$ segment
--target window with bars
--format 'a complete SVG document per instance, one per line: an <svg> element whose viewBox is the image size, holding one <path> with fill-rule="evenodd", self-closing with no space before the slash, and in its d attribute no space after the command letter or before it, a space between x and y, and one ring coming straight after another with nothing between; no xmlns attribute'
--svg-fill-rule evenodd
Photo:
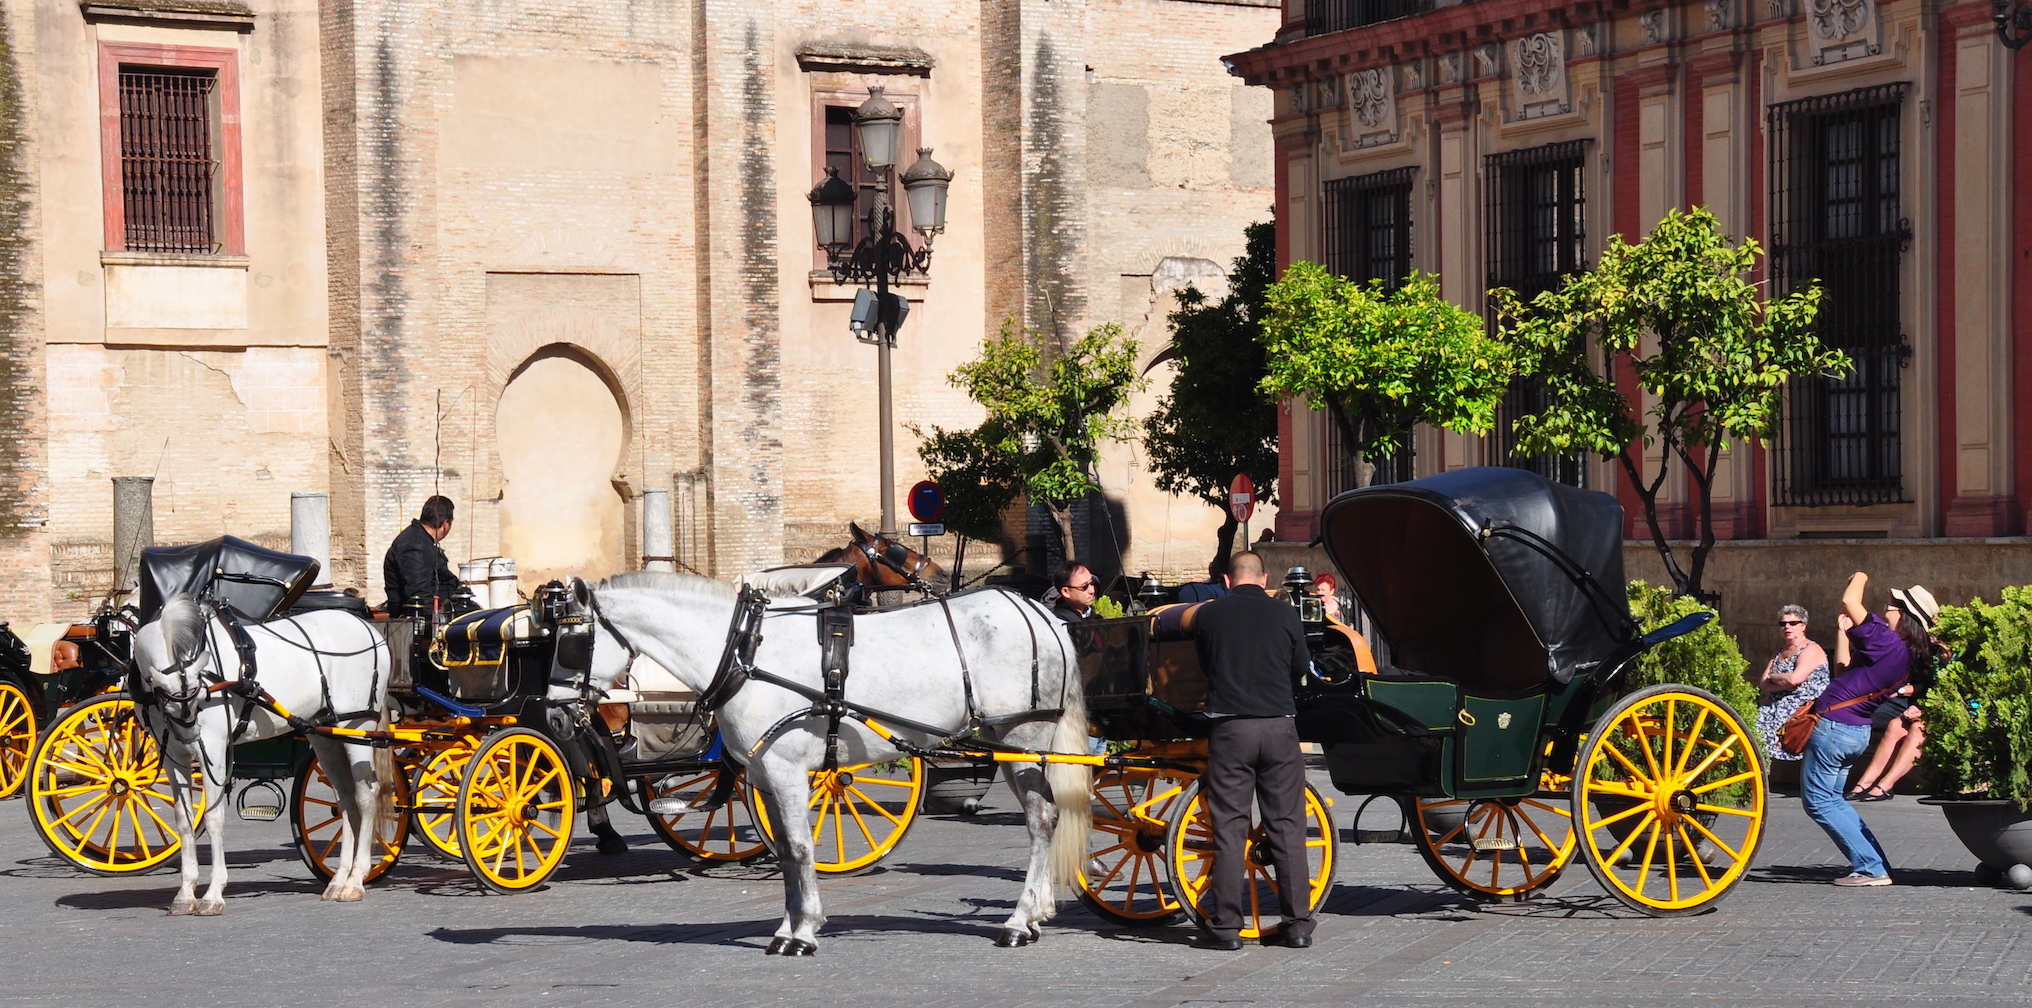
<svg viewBox="0 0 2032 1008"><path fill-rule="evenodd" d="M1407 168L1356 177L1333 180L1325 184L1323 198L1326 267L1337 274L1356 280L1380 279L1393 290L1409 275L1412 266L1411 187L1415 169Z"/></svg>
<svg viewBox="0 0 2032 1008"><path fill-rule="evenodd" d="M854 236L856 242L865 237L867 216L882 188L881 174L867 167L861 156L858 135L853 124L853 106L829 105L824 108L825 120L824 133L825 137L824 166L837 169L839 177L854 186L859 197L856 206Z"/></svg>
<svg viewBox="0 0 2032 1008"><path fill-rule="evenodd" d="M119 145L125 248L130 251L211 254L221 250L219 231L219 172L215 71L147 66L121 66L118 72L120 136Z"/></svg>
<svg viewBox="0 0 2032 1008"><path fill-rule="evenodd" d="M1317 35L1373 24L1430 10L1433 6L1432 0L1305 0L1304 11L1306 35Z"/></svg>
<svg viewBox="0 0 2032 1008"><path fill-rule="evenodd" d="M1775 290L1785 294L1817 282L1823 289L1818 329L1822 343L1847 352L1855 366L1846 377L1798 379L1788 387L1785 423L1773 455L1774 500L1792 507L1889 503L1906 501L1901 472L1901 373L1911 352L1901 328L1901 258L1912 232L1901 212L1900 122L1907 84L1897 83L1772 106L1768 114L1772 166L1770 263Z"/></svg>
<svg viewBox="0 0 2032 1008"><path fill-rule="evenodd" d="M1416 169L1405 168L1326 182L1322 199L1325 266L1336 274L1358 281L1382 280L1389 290L1398 287L1412 270L1411 188ZM1355 463L1344 444L1338 423L1328 422L1325 449L1326 484L1330 495L1357 487ZM1400 482L1413 478L1413 449L1409 443L1393 456L1371 460L1375 465L1372 484Z"/></svg>
<svg viewBox="0 0 2032 1008"><path fill-rule="evenodd" d="M1584 169L1588 141L1581 140L1492 155L1486 159L1487 287L1511 287L1525 302L1542 292L1556 288L1566 276L1587 268ZM1519 454L1514 429L1516 419L1540 411L1548 404L1544 384L1532 377L1514 380L1498 410L1499 464L1532 470L1553 481L1585 487L1586 468L1581 457Z"/></svg>

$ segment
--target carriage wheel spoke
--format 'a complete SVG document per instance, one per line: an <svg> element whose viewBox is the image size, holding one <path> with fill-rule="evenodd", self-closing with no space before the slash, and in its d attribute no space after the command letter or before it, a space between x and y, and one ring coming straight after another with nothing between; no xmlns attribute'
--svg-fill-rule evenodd
<svg viewBox="0 0 2032 1008"><path fill-rule="evenodd" d="M1680 756L1673 768L1673 773L1678 776L1686 776L1685 767L1692 754L1695 743L1705 741L1700 734L1709 720L1709 713L1705 706L1697 709L1695 720L1685 735Z"/></svg>
<svg viewBox="0 0 2032 1008"><path fill-rule="evenodd" d="M1711 889L1714 885L1714 879L1709 873L1706 865L1699 855L1696 845L1686 832L1686 823L1691 821L1683 818L1677 828L1680 841L1697 873L1703 881L1703 889Z"/></svg>

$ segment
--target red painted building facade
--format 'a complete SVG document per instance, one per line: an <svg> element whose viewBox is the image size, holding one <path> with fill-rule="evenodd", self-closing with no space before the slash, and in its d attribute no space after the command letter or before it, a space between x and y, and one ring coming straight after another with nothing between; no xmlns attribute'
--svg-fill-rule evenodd
<svg viewBox="0 0 2032 1008"><path fill-rule="evenodd" d="M1761 278L1779 292L1818 278L1826 290L1820 334L1858 362L1848 378L1802 382L1789 389L1785 433L1769 447L1731 445L1716 484L1715 520L1722 538L1915 538L2025 535L2032 498L2032 209L2032 128L2015 120L2032 105L2032 51L2006 48L1992 25L1993 3L1847 0L1512 0L1286 0L1282 30L1271 44L1230 57L1232 72L1273 91L1280 264L1309 258L1357 279L1437 271L1447 298L1477 311L1494 285L1532 292L1593 264L1610 233L1638 239L1670 208L1707 205L1731 234L1753 237L1768 250ZM1532 389L1519 384L1488 438L1421 429L1412 455L1387 468L1402 476L1480 464L1516 464L1622 495L1634 516L1638 510L1616 466L1598 459L1523 458L1509 449L1507 418L1530 410ZM1309 540L1318 508L1348 484L1341 452L1323 413L1292 403L1282 423L1279 540ZM1693 531L1685 485L1669 486L1668 533Z"/></svg>

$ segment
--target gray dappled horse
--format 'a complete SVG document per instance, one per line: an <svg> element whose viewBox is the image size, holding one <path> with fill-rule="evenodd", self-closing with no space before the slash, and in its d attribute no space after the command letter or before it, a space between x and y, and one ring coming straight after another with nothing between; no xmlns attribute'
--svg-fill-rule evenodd
<svg viewBox="0 0 2032 1008"><path fill-rule="evenodd" d="M982 734L1021 749L1087 754L1087 720L1075 653L1062 624L1037 602L998 588L949 596L950 622L939 601L856 616L845 697L849 703L962 734L974 715L993 725ZM721 702L716 717L728 754L745 764L748 779L761 793L784 874L786 914L767 951L771 954L810 955L824 920L813 862L809 773L825 761L827 719L796 716L813 708L810 697L752 678ZM655 662L703 695L712 684L737 606L737 590L721 581L690 575L640 571L615 576L597 585L574 582L575 596L597 617L592 676L597 688L611 685L637 653ZM1005 777L1022 806L1032 843L1022 894L996 941L1005 948L1040 939L1041 923L1054 915L1058 895L1075 884L1087 855L1091 776L1085 766L1011 763ZM821 659L816 612L805 608L772 610L764 619L752 666L815 690L821 688ZM906 754L851 718L842 721L840 765L886 761ZM891 723L883 726L921 747L941 740ZM756 575L749 582L770 591Z"/></svg>
<svg viewBox="0 0 2032 1008"><path fill-rule="evenodd" d="M134 637L132 658L157 703L143 706L145 723L156 736L176 801L183 878L168 912L206 916L222 913L227 871L223 836L232 745L283 736L296 729L282 717L217 685L243 679L240 657L224 620L185 594L168 598L158 619L142 627ZM337 727L375 729L385 718L390 665L388 647L374 627L347 612L326 610L245 626L254 646L256 682L281 708L303 719L338 713ZM362 900L366 876L380 855L375 826L384 809L382 781L394 779L388 750L344 743L327 735L307 733L312 750L336 792L341 819L341 849L324 900ZM193 897L199 876L190 777L193 766L201 772L205 830L209 833L212 861L209 885L201 900Z"/></svg>

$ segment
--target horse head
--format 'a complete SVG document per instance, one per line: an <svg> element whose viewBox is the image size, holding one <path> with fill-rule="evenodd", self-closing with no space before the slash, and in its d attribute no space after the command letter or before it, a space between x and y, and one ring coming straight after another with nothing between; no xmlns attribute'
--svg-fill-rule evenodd
<svg viewBox="0 0 2032 1008"><path fill-rule="evenodd" d="M944 594L952 589L950 575L943 568L921 553L902 542L889 539L879 533L868 533L856 523L849 523L853 539L844 558L854 564L863 584L873 588L906 587L924 587L936 594Z"/></svg>
<svg viewBox="0 0 2032 1008"><path fill-rule="evenodd" d="M132 654L136 668L148 688L179 702L188 702L197 699L196 693L203 690L202 674L212 670L215 658L207 644L206 626L209 613L189 594L177 594L166 600L157 619L141 627L133 637Z"/></svg>

